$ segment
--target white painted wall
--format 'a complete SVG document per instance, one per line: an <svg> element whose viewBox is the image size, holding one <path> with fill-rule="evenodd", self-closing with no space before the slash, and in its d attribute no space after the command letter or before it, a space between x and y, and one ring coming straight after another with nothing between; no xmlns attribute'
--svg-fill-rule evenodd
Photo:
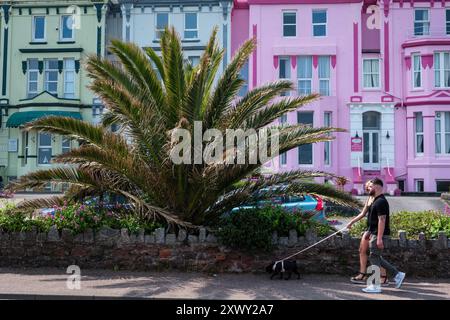
<svg viewBox="0 0 450 320"><path fill-rule="evenodd" d="M156 12L169 12L169 24L174 26L183 40L184 28L184 17L185 12L197 12L198 36L198 41L183 41L183 46L186 57L191 56L201 56L203 50L189 50L189 47L202 47L206 46L214 26L218 27L217 39L221 47L223 47L224 41L224 34L226 34L225 44L227 48L225 65L229 60L231 53L231 11L232 1L219 4L211 5L186 6L182 7L174 2L172 8L168 7L134 6L130 4L126 4L122 5L122 39L137 43L140 47L159 47L159 43L156 37ZM224 15L223 5L227 5L226 14ZM223 63L219 72L221 72L224 64ZM129 34L129 39L126 38Z"/></svg>

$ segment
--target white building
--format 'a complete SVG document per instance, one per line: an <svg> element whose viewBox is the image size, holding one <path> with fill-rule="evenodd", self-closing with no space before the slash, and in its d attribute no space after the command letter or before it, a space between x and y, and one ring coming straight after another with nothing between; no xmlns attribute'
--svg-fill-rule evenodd
<svg viewBox="0 0 450 320"><path fill-rule="evenodd" d="M218 41L225 50L223 63L219 75L228 62L231 55L231 12L233 1L229 0L224 1L214 0L179 0L175 1L169 0L120 0L109 12L107 20L107 40L115 38L136 43L143 48L152 47L156 52L160 51L159 42L159 36L166 26L174 26L180 35L186 58L196 65L210 37L212 29L216 26L218 27Z"/></svg>

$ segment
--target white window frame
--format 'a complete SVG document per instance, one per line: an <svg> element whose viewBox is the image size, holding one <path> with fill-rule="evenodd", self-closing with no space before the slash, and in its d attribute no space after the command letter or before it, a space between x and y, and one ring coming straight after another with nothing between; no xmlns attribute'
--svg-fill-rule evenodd
<svg viewBox="0 0 450 320"><path fill-rule="evenodd" d="M287 152L283 152L285 153L280 154L279 159L281 168L287 166ZM286 125L288 122L288 115L286 114L284 114L280 116L279 121L281 126Z"/></svg>
<svg viewBox="0 0 450 320"><path fill-rule="evenodd" d="M184 29L183 38L189 40L197 40L199 37L198 18L199 17L198 12L194 12L190 11L192 12L184 12L183 19L184 19L183 23ZM186 18L187 14L195 14L196 18L196 28L194 29L188 29L186 26L187 19ZM186 37L186 32L196 32L196 36L194 37Z"/></svg>
<svg viewBox="0 0 450 320"><path fill-rule="evenodd" d="M312 143L308 145L312 146L311 147L311 164L301 164L300 161L300 147L302 146L297 147L297 152L298 152L297 156L297 160L298 166L303 167L314 167L315 165L314 146L314 144ZM298 122L299 113L312 113L313 123L308 125L310 125L312 128L314 125L314 111L297 111L297 123L300 124L300 122Z"/></svg>
<svg viewBox="0 0 450 320"><path fill-rule="evenodd" d="M312 36L315 37L327 37L328 33L327 22L328 24L328 14L327 9L313 9L311 19L312 17ZM318 23L314 23L314 13L317 12L325 12L325 23L322 22ZM324 25L325 27L325 35L315 35L314 32L314 27L317 26L322 26Z"/></svg>
<svg viewBox="0 0 450 320"><path fill-rule="evenodd" d="M415 112L414 115L414 124L415 144L415 148L414 146L416 156L423 156L424 152L426 140L425 142L424 137L424 130L423 126L424 126L423 116L422 112ZM421 136L422 136L423 145L423 149L422 152L418 152L417 148L418 144L418 137ZM420 132L417 131L417 120L419 115L421 116L422 120L422 131Z"/></svg>
<svg viewBox="0 0 450 320"><path fill-rule="evenodd" d="M450 152L447 152L446 145L447 139L449 139L450 141L450 131L446 131L446 129L447 125L450 129L450 123L448 125L446 122L446 116L445 118L446 113L450 113L450 111L438 111L435 115L435 152L437 155L444 156L450 156ZM438 135L439 135L440 145L440 152L437 152L436 137ZM437 126L436 127L436 122L439 122L440 126L440 130L436 130ZM450 120L450 116L448 119Z"/></svg>
<svg viewBox="0 0 450 320"><path fill-rule="evenodd" d="M167 26L170 26L170 16L169 12L156 12L155 17L155 38L156 40L160 40L161 39L160 34L166 29L158 29L158 15L162 14L166 14L167 16L167 22L168 20Z"/></svg>
<svg viewBox="0 0 450 320"><path fill-rule="evenodd" d="M242 86L239 91L238 96L241 97L245 96L248 92L249 70L249 62L247 61L244 65L242 69L240 71L240 76L245 82Z"/></svg>
<svg viewBox="0 0 450 320"><path fill-rule="evenodd" d="M74 99L75 97L75 76L76 78L75 69L75 59L71 58L65 58L63 63L64 87L64 98L69 99ZM67 84L70 84L68 83L72 83L73 87L73 92L68 92L67 88ZM67 66L67 62L72 60L73 64L73 69L68 69ZM67 77L71 73L73 77L73 80L68 82Z"/></svg>
<svg viewBox="0 0 450 320"><path fill-rule="evenodd" d="M62 154L64 154L71 151L72 147L72 142L70 138L65 136L61 136L61 150ZM68 146L63 144L66 142L68 141Z"/></svg>
<svg viewBox="0 0 450 320"><path fill-rule="evenodd" d="M58 59L45 59L44 62L44 90L52 94L53 94L57 95L58 93L59 70L58 67ZM52 81L48 80L48 76L50 72L56 72L57 79L56 81ZM56 69L49 69L47 66L50 61L55 61L57 62L56 66L57 65ZM48 85L51 83L56 83L56 92L52 92L48 89Z"/></svg>
<svg viewBox="0 0 450 320"><path fill-rule="evenodd" d="M318 59L320 59L324 57L327 57L328 59L328 78L320 78L320 73L319 68L320 70L320 62L318 63L318 67L319 85L319 93L323 96L330 96L331 94L330 82L331 76L331 57L329 56L319 56ZM327 88L327 92L326 94L322 94L321 89L321 85L320 85L322 81L326 81L328 83Z"/></svg>
<svg viewBox="0 0 450 320"><path fill-rule="evenodd" d="M298 56L298 60L299 60L300 60L300 57L309 57L311 61L311 78L300 78L299 75L298 76L300 66L299 61L298 61L297 62L297 89L298 95L307 95L312 93L313 89L312 85L313 75L313 70L312 61L313 57L311 56ZM300 82L302 81L309 82L310 86L310 92L300 93Z"/></svg>
<svg viewBox="0 0 450 320"><path fill-rule="evenodd" d="M65 41L73 41L75 38L75 28L73 28L73 22L74 16L72 15L62 15L60 19L60 41L64 42ZM65 38L63 37L64 33L64 18L67 17L72 18L72 28L71 30L72 34L71 38Z"/></svg>
<svg viewBox="0 0 450 320"><path fill-rule="evenodd" d="M188 62L193 66L191 67L196 67L200 62L201 61L201 57L199 56L188 56ZM199 60L197 61L197 65L196 63L195 65L193 60L195 59Z"/></svg>
<svg viewBox="0 0 450 320"><path fill-rule="evenodd" d="M46 40L47 33L46 32L46 27L47 21L46 16L40 15L35 15L37 16L33 16L32 25L32 42L45 42ZM43 18L44 20L44 37L42 38L37 38L35 37L36 33L36 19L39 18Z"/></svg>
<svg viewBox="0 0 450 320"><path fill-rule="evenodd" d="M450 13L450 9L446 9L446 35L450 35ZM447 19L448 17L449 19Z"/></svg>
<svg viewBox="0 0 450 320"><path fill-rule="evenodd" d="M29 147L29 131L22 131L22 157L23 155L22 162L22 166L24 166L28 163Z"/></svg>
<svg viewBox="0 0 450 320"><path fill-rule="evenodd" d="M380 74L381 69L380 62L380 58L373 57L371 58L363 58L363 63L362 67L363 79L362 78L363 88L365 90L377 90L381 89L381 72ZM365 73L364 68L364 62L369 60L371 61L373 60L377 60L378 62L378 72L375 72ZM378 74L378 86L370 87L366 87L365 84L365 76L368 75L375 75Z"/></svg>
<svg viewBox="0 0 450 320"><path fill-rule="evenodd" d="M412 73L411 71L412 77L412 88L415 89L421 89L423 88L422 69L422 58L420 54L418 53L413 53L415 54L411 54L411 60L412 68L411 66ZM420 84L420 86L416 86L415 78L416 74L419 74ZM416 66L415 59L418 59L419 61L419 68L417 71L415 68Z"/></svg>
<svg viewBox="0 0 450 320"><path fill-rule="evenodd" d="M424 185L424 179L414 179L414 184L415 192L424 192L424 188L425 190ZM423 191L419 191L419 182L422 182L423 190Z"/></svg>
<svg viewBox="0 0 450 320"><path fill-rule="evenodd" d="M291 68L290 57L288 56L280 56L279 59L279 63L278 68L279 66L278 74L278 78L281 80L291 80ZM287 64L285 72L287 77L281 77L281 69L282 61ZM290 92L291 91L281 92L280 96L290 96Z"/></svg>
<svg viewBox="0 0 450 320"><path fill-rule="evenodd" d="M48 133L40 132L38 132L37 138L38 142L37 144L38 148L37 161L39 166L50 166L51 164L51 157L53 153L52 144L52 138L53 140L52 134ZM42 149L50 149L50 156L49 163L40 163L40 150ZM51 136L50 137L50 145L41 145L41 135L44 134Z"/></svg>
<svg viewBox="0 0 450 320"><path fill-rule="evenodd" d="M38 94L39 90L39 67L36 68L38 69L31 69L30 66L30 61L37 61L37 64L39 64L39 60L37 59L28 59L27 62L27 98L32 98L36 96ZM32 83L36 83L36 91L34 92L30 91L30 84ZM30 75L31 73L36 74L36 79L35 81L31 81L30 79Z"/></svg>
<svg viewBox="0 0 450 320"><path fill-rule="evenodd" d="M429 8L415 8L414 13L414 33L413 31L414 36L428 36L430 33L430 12ZM423 10L428 12L427 17L428 15L428 20L416 20L416 12L422 10ZM423 34L416 34L416 23L422 23L422 27L424 31L425 30L424 26L427 25L427 32L423 32Z"/></svg>
<svg viewBox="0 0 450 320"><path fill-rule="evenodd" d="M445 86L445 74L446 72L450 73L450 51L436 51L438 52L434 52L433 59L435 60L433 64L434 72L434 87L439 89L446 88L450 88L450 86ZM448 54L449 64L449 69L445 69L445 54ZM439 80L439 85L437 85L437 80ZM437 65L439 65L439 68L436 68Z"/></svg>
<svg viewBox="0 0 450 320"><path fill-rule="evenodd" d="M325 141L324 144L324 165L328 167L331 166L331 141ZM324 126L327 127L331 127L332 125L332 112L330 111L325 111L324 114ZM327 160L326 153L328 150L328 158ZM332 134L327 134L330 135Z"/></svg>
<svg viewBox="0 0 450 320"><path fill-rule="evenodd" d="M282 13L282 34L283 38L293 38L297 37L297 11L295 10L283 10ZM294 25L295 27L295 35L291 36L285 36L284 31L284 27L287 26L291 26ZM295 14L295 24L290 24L292 23L286 24L284 22L284 15L286 14Z"/></svg>

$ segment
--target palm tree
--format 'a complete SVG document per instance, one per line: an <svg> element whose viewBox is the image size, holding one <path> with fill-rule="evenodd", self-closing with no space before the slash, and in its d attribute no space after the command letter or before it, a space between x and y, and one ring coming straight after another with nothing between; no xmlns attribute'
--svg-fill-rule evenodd
<svg viewBox="0 0 450 320"><path fill-rule="evenodd" d="M246 179L260 168L262 164L175 164L170 160L171 140L170 134L174 128L183 128L192 132L194 121L201 121L204 131L211 128L217 129L225 135L227 129L240 129L272 127L279 129L279 154L301 145L332 140L330 133L344 130L326 127L315 128L301 125L290 125L279 127L271 125L280 116L318 99L317 94L288 98L278 98L282 93L294 89L290 81L279 81L261 86L250 91L242 98L236 97L244 82L238 75L256 46L254 38L243 44L222 74L218 78L218 69L223 57L223 50L219 48L216 39L217 30L214 30L198 65L193 66L185 61L179 36L172 27L165 31L160 40L161 57L151 48L142 49L135 44L113 40L110 49L119 59L120 65L114 64L105 58L90 56L87 60L86 68L91 79L90 89L101 98L109 111L103 115L101 125L95 125L76 119L53 116L39 119L27 125L25 130L38 130L54 134L60 134L81 141L81 146L57 157L53 161L69 165L26 174L9 188L17 190L42 186L49 182L66 183L72 187L64 196L30 201L21 204L22 209L47 206L71 200L108 193L123 196L134 206L134 213L185 226L207 225L232 208L257 198L269 197L281 192L288 194L312 193L342 205L357 207L360 203L349 195L324 184L316 184L310 180L316 177L336 177L331 174L319 171L297 171L275 174L268 178ZM281 184L288 186L282 191L275 188L270 192L262 193L257 190ZM120 127L119 132L111 132L110 127L115 124Z"/></svg>

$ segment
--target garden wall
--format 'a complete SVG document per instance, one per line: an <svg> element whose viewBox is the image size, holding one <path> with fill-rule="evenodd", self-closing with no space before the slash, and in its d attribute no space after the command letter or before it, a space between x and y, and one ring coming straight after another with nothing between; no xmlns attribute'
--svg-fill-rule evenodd
<svg viewBox="0 0 450 320"><path fill-rule="evenodd" d="M178 235L165 233L164 229L158 229L148 236L142 231L137 235L129 235L127 229L117 230L105 228L95 232L89 230L74 237L68 229L61 232L52 227L49 233L24 232L16 233L5 233L0 231L0 267L65 267L75 264L82 268L89 268L129 270L167 270L171 269L217 273L222 272L263 272L265 267L269 262L296 252L319 240L314 233L307 233L305 237L297 237L296 231L291 231L289 237L273 237L273 243L277 245L273 253L249 253L232 250L219 245L213 234L209 234L202 228L197 236L189 235L182 231ZM450 278L450 242L444 233L440 233L439 238L434 240L427 240L422 236L417 240L407 240L405 233L401 232L398 239L391 239L385 244L387 248L384 257L391 261L409 275L446 278ZM358 268L358 252L359 240L345 233L325 241L312 249L295 257L303 273L324 273L350 275Z"/></svg>

